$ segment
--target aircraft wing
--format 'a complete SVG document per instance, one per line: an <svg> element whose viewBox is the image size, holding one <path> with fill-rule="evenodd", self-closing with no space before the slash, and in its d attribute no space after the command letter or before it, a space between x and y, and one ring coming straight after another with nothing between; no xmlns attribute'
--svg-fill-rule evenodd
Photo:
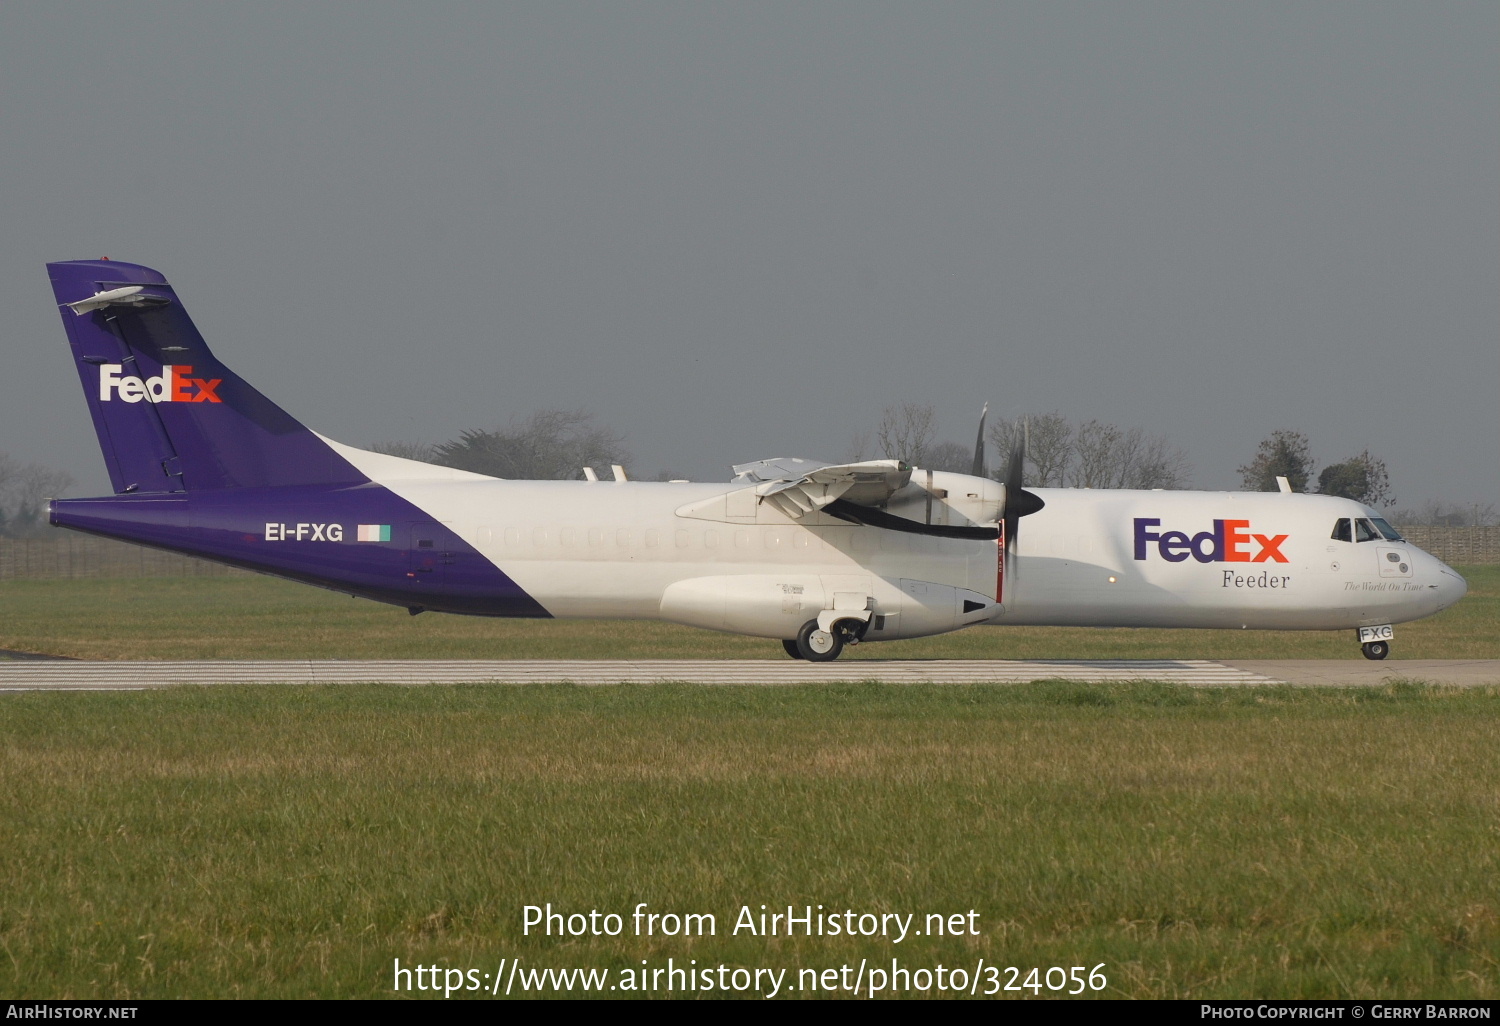
<svg viewBox="0 0 1500 1026"><path fill-rule="evenodd" d="M781 458L734 466L737 479L754 483L758 501L769 503L794 520L839 500L859 506L877 507L884 505L896 491L907 485L911 476L911 468L899 460L879 460L839 465L833 465L811 460Z"/></svg>

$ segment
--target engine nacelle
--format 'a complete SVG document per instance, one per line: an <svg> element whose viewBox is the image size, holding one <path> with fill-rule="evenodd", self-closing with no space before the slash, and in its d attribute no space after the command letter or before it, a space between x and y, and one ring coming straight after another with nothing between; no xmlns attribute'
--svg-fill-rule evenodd
<svg viewBox="0 0 1500 1026"><path fill-rule="evenodd" d="M784 639L795 638L800 628L825 608L832 608L832 600L818 575L789 573L784 575L728 575L694 578L673 583L663 593L660 606L663 617L682 624L747 635Z"/></svg>
<svg viewBox="0 0 1500 1026"><path fill-rule="evenodd" d="M994 480L962 474L915 468L908 485L895 493L886 507L888 512L919 523L947 526L992 526L1001 516L1004 498L1004 486Z"/></svg>
<svg viewBox="0 0 1500 1026"><path fill-rule="evenodd" d="M870 641L929 636L985 621L996 609L986 596L954 586L911 580L892 581L860 575L788 574L780 575L726 575L695 578L673 583L664 591L660 606L663 617L677 623L740 634L782 639L794 638L805 623L817 619L825 628L837 620L855 620L867 626L863 636Z"/></svg>

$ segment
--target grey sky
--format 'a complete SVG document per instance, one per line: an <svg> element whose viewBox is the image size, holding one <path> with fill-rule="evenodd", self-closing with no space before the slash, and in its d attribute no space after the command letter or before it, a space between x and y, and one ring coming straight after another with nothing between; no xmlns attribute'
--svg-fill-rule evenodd
<svg viewBox="0 0 1500 1026"><path fill-rule="evenodd" d="M935 403L946 437L967 443L983 401L1001 415L1056 410L1162 433L1189 452L1198 487L1233 487L1260 439L1279 427L1305 431L1323 464L1369 449L1388 462L1399 505L1500 500L1500 4L1482 3L571 4L125 4L13 3L0 8L0 296L4 310L0 451L72 472L82 495L109 489L42 266L46 260L108 256L164 270L220 357L308 425L344 441L441 440L545 407L587 407L628 438L637 471L725 477L729 463L787 454L837 459L891 401Z"/></svg>

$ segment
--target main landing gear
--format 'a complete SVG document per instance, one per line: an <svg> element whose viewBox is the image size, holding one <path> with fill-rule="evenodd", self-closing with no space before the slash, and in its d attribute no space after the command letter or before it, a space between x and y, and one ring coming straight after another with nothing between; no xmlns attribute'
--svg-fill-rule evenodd
<svg viewBox="0 0 1500 1026"><path fill-rule="evenodd" d="M856 620L842 620L835 623L827 631L820 628L817 620L809 620L801 629L796 640L783 640L782 644L786 652L794 658L814 662L828 662L837 659L846 645L858 643L866 625Z"/></svg>

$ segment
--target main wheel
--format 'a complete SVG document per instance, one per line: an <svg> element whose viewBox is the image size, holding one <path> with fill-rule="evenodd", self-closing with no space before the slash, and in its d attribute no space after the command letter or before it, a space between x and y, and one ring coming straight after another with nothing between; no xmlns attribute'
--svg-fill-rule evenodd
<svg viewBox="0 0 1500 1026"><path fill-rule="evenodd" d="M804 658L799 648L798 642L794 639L781 641L784 649L789 656L794 659L800 660Z"/></svg>
<svg viewBox="0 0 1500 1026"><path fill-rule="evenodd" d="M1382 641L1372 641L1362 645L1362 652L1367 659L1374 660L1382 660L1386 658L1389 652L1389 643Z"/></svg>
<svg viewBox="0 0 1500 1026"><path fill-rule="evenodd" d="M795 643L801 658L813 662L823 662L836 660L843 649L843 639L836 626L832 631L823 631L814 619L803 626Z"/></svg>

